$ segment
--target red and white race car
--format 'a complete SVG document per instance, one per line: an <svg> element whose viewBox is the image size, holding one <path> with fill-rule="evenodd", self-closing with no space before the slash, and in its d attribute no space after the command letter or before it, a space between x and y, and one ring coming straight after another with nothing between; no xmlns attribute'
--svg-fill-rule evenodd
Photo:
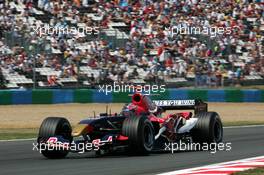
<svg viewBox="0 0 264 175"><path fill-rule="evenodd" d="M207 104L199 100L159 100L153 101L146 95L137 93L132 96L132 102L124 106L120 114L115 114L101 113L100 116L88 118L79 122L73 129L67 119L59 117L49 117L44 120L40 127L38 139L42 154L48 158L63 158L70 152L81 152L94 150L98 154L120 150L127 151L131 153L146 154L154 150L164 150L166 143L188 142L203 143L218 143L222 141L223 137L223 129L221 120L219 116L216 112L207 112ZM173 110L192 110L195 112L174 112ZM167 110L173 111L167 114ZM77 148L73 151L72 147ZM50 150L50 147L55 148Z"/></svg>

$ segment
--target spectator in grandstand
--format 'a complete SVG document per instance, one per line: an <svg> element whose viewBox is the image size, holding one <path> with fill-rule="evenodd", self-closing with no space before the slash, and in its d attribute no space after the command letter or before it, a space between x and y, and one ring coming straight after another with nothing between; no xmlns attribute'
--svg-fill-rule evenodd
<svg viewBox="0 0 264 175"><path fill-rule="evenodd" d="M48 76L48 81L47 79L48 83L48 87L49 86L53 87L60 86L60 87L64 85L58 81L58 77L54 76L56 75L50 75L52 76Z"/></svg>
<svg viewBox="0 0 264 175"><path fill-rule="evenodd" d="M264 75L263 47L263 31L260 26L263 22L263 4L258 1L210 1L206 0L200 1L102 1L61 1L39 0L36 7L35 1L25 0L22 5L20 1L8 2L6 6L1 5L0 16L0 35L11 31L13 41L22 36L26 36L24 41L40 40L40 34L30 33L33 26L42 26L46 23L52 26L66 26L70 27L82 24L86 26L97 26L103 29L110 29L115 21L123 21L128 27L128 41L120 48L114 48L114 42L110 40L103 40L99 38L93 39L79 35L57 33L53 34L44 34L41 38L47 42L42 46L54 52L50 58L41 54L39 58L40 67L50 67L54 70L62 72L58 79L62 77L74 77L78 75L77 65L80 59L80 65L89 67L98 70L108 69L108 73L101 77L117 81L129 82L129 78L138 78L148 80L165 80L177 77L186 77L195 74L195 86L221 86L225 78L232 80L236 79L242 82L244 75ZM32 68L31 58L25 53L22 59L19 48L13 48L14 54L9 58L1 58L2 66L7 66L14 71L18 70L22 73L30 72ZM222 34L206 33L202 35L192 34L178 34L171 35L170 29L175 26L188 26L200 29L217 27L230 28L230 34L228 30ZM246 60L245 67L233 70L233 64ZM39 10L43 13L42 18L38 18L39 14L33 14ZM130 66L138 67L129 75ZM139 74L138 68L142 68L146 76ZM8 52L4 45L0 48L2 52ZM85 49L76 49L80 46L85 46Z"/></svg>

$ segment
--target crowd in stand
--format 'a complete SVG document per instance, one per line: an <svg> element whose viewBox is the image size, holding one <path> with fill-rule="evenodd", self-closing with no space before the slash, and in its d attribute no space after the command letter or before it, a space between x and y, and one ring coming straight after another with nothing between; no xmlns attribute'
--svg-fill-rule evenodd
<svg viewBox="0 0 264 175"><path fill-rule="evenodd" d="M86 77L92 84L105 80L127 83L132 79L142 78L147 81L153 82L180 77L188 79L195 78L196 86L219 86L223 84L224 77L234 83L240 83L246 75L264 77L264 34L264 2L260 0L238 0L226 1L216 0L212 1L206 0L168 0L164 1L154 0L137 1L127 0L120 0L110 1L98 0L94 1L90 0L23 0L22 6L23 10L19 11L17 4L21 5L21 1L2 1L0 8L0 67L26 74L32 73L32 66L49 67L61 72L60 77L79 76L79 66L87 66L93 69L101 70L99 75L90 74ZM86 34L81 32L73 33L58 32L43 34L33 31L39 27L44 27L44 22L40 23L36 20L30 20L31 15L37 13L36 10L42 12L50 17L46 24L55 27L78 26L82 24L90 29L92 33L96 32L94 27L100 31L110 28L113 21L122 21L128 28L127 33L129 37L124 46L119 48L113 48L112 43L99 37L93 40L86 40ZM41 40L47 40L51 42L43 46L45 51L52 50L58 50L61 54L38 53L33 55L18 45L11 48L6 44L5 35L6 31L12 31L12 37L18 37L22 34L29 38L29 44ZM203 29L223 29L223 33L204 33L200 34L188 33L181 34L178 29L181 27L190 28L195 27L199 32ZM139 71L138 68L145 70L144 78ZM85 44L85 50L75 46ZM129 71L131 66L134 71ZM178 33L174 32L176 28Z"/></svg>

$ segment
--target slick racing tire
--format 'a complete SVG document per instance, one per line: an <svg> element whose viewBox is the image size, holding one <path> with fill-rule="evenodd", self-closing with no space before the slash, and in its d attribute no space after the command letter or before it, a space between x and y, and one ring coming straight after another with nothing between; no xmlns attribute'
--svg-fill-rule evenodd
<svg viewBox="0 0 264 175"><path fill-rule="evenodd" d="M49 117L45 119L44 120L41 125L39 131L38 139L38 143L41 144L44 140L44 144L47 139L53 136L62 136L64 140L65 139L69 141L69 144L72 140L72 138L71 133L72 129L70 124L68 120L64 118L58 117ZM45 149L40 152L46 157L52 159L58 159L63 158L67 155L69 151L65 149L61 149L55 150L57 149L51 150L49 150L45 148Z"/></svg>
<svg viewBox="0 0 264 175"><path fill-rule="evenodd" d="M202 112L197 114L193 117L198 118L198 120L191 132L192 133L192 137L194 142L203 143L217 143L222 142L223 138L223 128L221 120L219 116L216 112Z"/></svg>
<svg viewBox="0 0 264 175"><path fill-rule="evenodd" d="M122 134L128 137L129 143L129 149L130 153L135 154L142 154L146 155L147 154L153 149L154 143L154 129L152 124L146 116L130 116L124 120L122 128Z"/></svg>

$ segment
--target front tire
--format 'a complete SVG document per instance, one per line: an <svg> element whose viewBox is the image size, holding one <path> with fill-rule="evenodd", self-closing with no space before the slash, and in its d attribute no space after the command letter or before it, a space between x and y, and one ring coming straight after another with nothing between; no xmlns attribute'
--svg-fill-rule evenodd
<svg viewBox="0 0 264 175"><path fill-rule="evenodd" d="M44 120L41 125L39 131L38 140L38 144L41 144L41 141L45 141L49 138L55 136L62 136L62 137L70 142L72 141L72 138L71 133L72 129L70 124L68 120L64 118L58 117L49 117L45 119ZM66 157L69 151L67 150L50 150L46 149L41 152L45 157L52 159L58 159Z"/></svg>
<svg viewBox="0 0 264 175"><path fill-rule="evenodd" d="M122 134L128 137L129 141L129 144L130 152L142 154L147 154L151 151L152 151L154 144L154 129L152 124L146 116L130 116L124 120L122 128Z"/></svg>

